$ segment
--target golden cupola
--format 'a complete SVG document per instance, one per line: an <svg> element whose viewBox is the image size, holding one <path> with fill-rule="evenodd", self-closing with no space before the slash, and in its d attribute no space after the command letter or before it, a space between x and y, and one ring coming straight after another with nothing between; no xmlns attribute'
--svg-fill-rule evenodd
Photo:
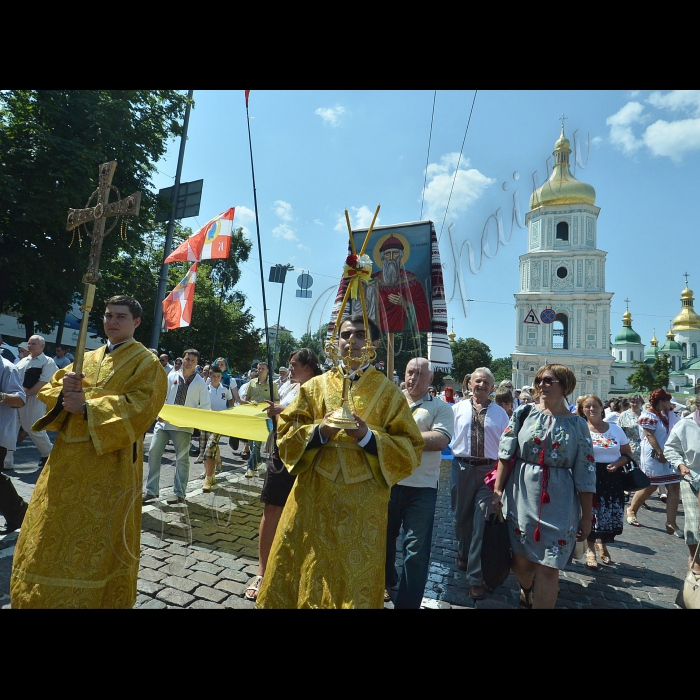
<svg viewBox="0 0 700 700"><path fill-rule="evenodd" d="M561 135L555 143L555 149L553 153L555 160L553 170L548 180L530 196L530 210L545 206L550 206L583 203L594 205L596 196L594 188L590 185L576 179L570 171L569 157L571 153L570 140L564 135L564 127L562 123Z"/></svg>
<svg viewBox="0 0 700 700"><path fill-rule="evenodd" d="M694 310L694 296L693 291L689 289L686 281L686 287L681 294L681 299L682 307L681 311L673 320L672 328L674 332L693 330L700 330L700 316Z"/></svg>

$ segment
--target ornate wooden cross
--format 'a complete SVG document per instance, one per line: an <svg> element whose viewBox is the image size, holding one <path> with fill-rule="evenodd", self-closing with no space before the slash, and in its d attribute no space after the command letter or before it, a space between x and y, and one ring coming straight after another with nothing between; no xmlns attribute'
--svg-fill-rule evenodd
<svg viewBox="0 0 700 700"><path fill-rule="evenodd" d="M104 237L111 232L117 221L105 232L105 223L107 218L128 215L138 216L142 194L138 191L122 200L118 191L111 183L117 164L116 160L99 165L99 185L83 209L69 209L66 229L70 231L81 225L92 221L91 245L88 269L82 280L85 285L82 308L83 314L73 366L73 371L80 375L82 370L90 312L94 303L95 285L99 279L99 265ZM116 191L118 199L114 202L108 203L110 188ZM97 202L94 207L89 205L97 195Z"/></svg>

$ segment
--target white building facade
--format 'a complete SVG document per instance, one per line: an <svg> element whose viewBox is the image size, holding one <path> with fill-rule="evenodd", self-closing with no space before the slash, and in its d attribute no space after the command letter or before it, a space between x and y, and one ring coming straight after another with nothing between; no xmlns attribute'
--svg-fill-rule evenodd
<svg viewBox="0 0 700 700"><path fill-rule="evenodd" d="M570 171L569 158L572 150L563 130L555 145L555 164L549 180L532 194L526 221L528 232L528 252L520 257L520 292L514 295L516 303L516 349L512 354L514 386L532 385L537 370L546 363L559 363L569 366L577 376L577 385L570 399L574 400L579 395L593 392L605 400L611 388L610 304L613 294L605 291L605 271L606 253L597 247L597 222L600 208L595 206L595 191L593 187L576 179ZM554 318L554 323L544 323L549 318Z"/></svg>

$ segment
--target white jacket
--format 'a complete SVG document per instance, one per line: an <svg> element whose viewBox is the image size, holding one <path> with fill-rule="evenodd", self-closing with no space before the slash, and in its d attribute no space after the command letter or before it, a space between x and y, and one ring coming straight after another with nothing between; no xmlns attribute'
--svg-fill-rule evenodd
<svg viewBox="0 0 700 700"><path fill-rule="evenodd" d="M195 373L195 376L188 388L184 406L188 407L199 408L207 410L211 410L211 404L206 383L202 377ZM182 370L174 370L168 374L168 391L165 403L169 405L174 405L180 378L185 379ZM166 421L164 423L164 429L193 433L193 428L176 426Z"/></svg>

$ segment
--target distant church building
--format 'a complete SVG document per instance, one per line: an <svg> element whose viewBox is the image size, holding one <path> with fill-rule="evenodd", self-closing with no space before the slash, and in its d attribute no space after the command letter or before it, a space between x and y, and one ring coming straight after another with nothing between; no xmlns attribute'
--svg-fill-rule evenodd
<svg viewBox="0 0 700 700"><path fill-rule="evenodd" d="M548 180L534 192L530 199L530 210L526 216L528 231L528 252L520 257L520 292L516 294L516 351L511 355L513 364L513 380L516 386L532 385L537 370L547 362L565 364L573 370L577 378L577 385L571 400L580 395L593 392L605 400L611 388L610 305L613 294L605 291L605 273L606 253L597 248L597 220L601 208L595 206L595 191L592 186L576 179L570 171L570 141L565 137L563 124L561 134L555 144L553 172ZM643 345L635 351L643 352Z"/></svg>
<svg viewBox="0 0 700 700"><path fill-rule="evenodd" d="M632 317L628 309L623 316L623 328L616 336L612 346L612 353L614 360L611 372L612 389L613 393L627 393L632 390L627 383L627 377L636 370L633 360L640 360L652 365L659 354L666 354L671 364L667 389L673 392L692 395L700 390L700 316L694 310L694 292L689 288L686 274L686 287L681 294L681 312L672 320L672 326L666 336L666 341L661 347L655 333L650 342L650 346L645 352L639 335L632 329Z"/></svg>

